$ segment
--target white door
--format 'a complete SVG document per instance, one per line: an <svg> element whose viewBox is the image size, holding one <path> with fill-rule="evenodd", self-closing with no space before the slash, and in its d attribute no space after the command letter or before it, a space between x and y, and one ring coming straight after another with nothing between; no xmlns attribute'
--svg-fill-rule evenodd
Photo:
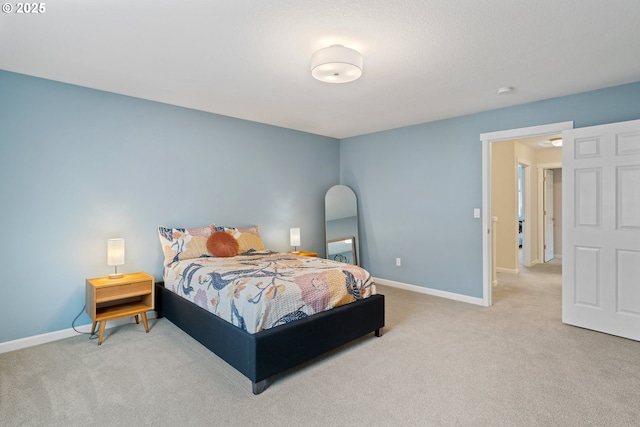
<svg viewBox="0 0 640 427"><path fill-rule="evenodd" d="M640 341L640 120L571 130L563 132L563 265L562 318L565 323Z"/></svg>
<svg viewBox="0 0 640 427"><path fill-rule="evenodd" d="M544 224L544 262L548 262L554 258L554 221L553 214L554 210L553 201L553 170L545 169L544 172L544 201L543 199L544 206L543 208L544 212L543 216Z"/></svg>

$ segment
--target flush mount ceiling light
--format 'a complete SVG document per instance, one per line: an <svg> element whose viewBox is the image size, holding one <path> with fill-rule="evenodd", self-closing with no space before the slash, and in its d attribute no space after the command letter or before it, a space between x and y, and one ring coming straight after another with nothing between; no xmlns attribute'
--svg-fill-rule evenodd
<svg viewBox="0 0 640 427"><path fill-rule="evenodd" d="M345 83L353 81L359 78L362 74L362 56L360 52L340 45L332 45L332 46L318 50L313 55L311 59L311 72L313 77L321 81L331 83Z"/></svg>
<svg viewBox="0 0 640 427"><path fill-rule="evenodd" d="M514 88L509 86L505 86L498 89L497 92L500 95L505 95L511 93L514 89Z"/></svg>
<svg viewBox="0 0 640 427"><path fill-rule="evenodd" d="M554 138L549 140L549 142L555 147L562 147L563 143L563 142L562 138Z"/></svg>

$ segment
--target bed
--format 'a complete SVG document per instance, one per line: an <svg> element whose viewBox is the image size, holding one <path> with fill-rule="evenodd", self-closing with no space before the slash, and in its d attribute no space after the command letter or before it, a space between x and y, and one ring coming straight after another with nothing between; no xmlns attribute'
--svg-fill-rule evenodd
<svg viewBox="0 0 640 427"><path fill-rule="evenodd" d="M266 250L260 239L257 226L245 229L212 226L195 229L158 227L165 258L164 280L157 283L155 308L159 316L166 318L228 363L251 381L253 394L259 394L265 390L276 375L373 332L377 336L381 336L384 325L384 296L377 294L369 273L359 267L328 260ZM223 237L231 235L238 247L221 256L219 250L212 246L213 237Z"/></svg>

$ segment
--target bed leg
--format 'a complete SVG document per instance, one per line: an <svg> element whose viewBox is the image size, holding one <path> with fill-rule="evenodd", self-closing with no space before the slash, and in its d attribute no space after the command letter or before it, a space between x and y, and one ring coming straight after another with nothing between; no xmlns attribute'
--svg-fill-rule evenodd
<svg viewBox="0 0 640 427"><path fill-rule="evenodd" d="M374 331L376 337L381 337L383 334L383 328L378 328L380 329L376 329L375 332Z"/></svg>
<svg viewBox="0 0 640 427"><path fill-rule="evenodd" d="M256 383L252 383L252 390L254 395L257 395L261 393L267 388L268 384L266 379Z"/></svg>

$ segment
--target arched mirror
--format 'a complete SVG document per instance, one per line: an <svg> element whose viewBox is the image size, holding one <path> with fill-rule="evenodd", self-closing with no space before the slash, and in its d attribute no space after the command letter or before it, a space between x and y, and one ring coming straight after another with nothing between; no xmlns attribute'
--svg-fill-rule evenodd
<svg viewBox="0 0 640 427"><path fill-rule="evenodd" d="M326 250L327 258L333 260L358 265L359 249L357 199L355 194L352 189L347 186L341 185L337 185L330 188L327 192L325 198Z"/></svg>

